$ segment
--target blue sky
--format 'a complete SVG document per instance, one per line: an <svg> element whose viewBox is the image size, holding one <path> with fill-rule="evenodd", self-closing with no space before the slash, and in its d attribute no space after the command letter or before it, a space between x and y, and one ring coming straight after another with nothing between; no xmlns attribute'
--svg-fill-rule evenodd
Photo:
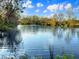
<svg viewBox="0 0 79 59"><path fill-rule="evenodd" d="M46 16L50 16L56 13L66 13L64 12L70 9L73 9L73 12L76 12L74 13L78 15L79 7L79 0L22 0L25 2L21 5L26 8L22 11L24 11L23 14L24 15L33 15Z"/></svg>

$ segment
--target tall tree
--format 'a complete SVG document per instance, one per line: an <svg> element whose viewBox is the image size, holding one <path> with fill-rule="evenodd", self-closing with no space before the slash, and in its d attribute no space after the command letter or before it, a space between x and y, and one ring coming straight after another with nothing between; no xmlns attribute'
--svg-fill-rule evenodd
<svg viewBox="0 0 79 59"><path fill-rule="evenodd" d="M21 10L21 6L20 5L21 0L0 0L0 10L1 12L4 11L2 14L3 14L5 18L4 22L6 23L10 23L16 25L17 25L17 20L20 18L18 16Z"/></svg>

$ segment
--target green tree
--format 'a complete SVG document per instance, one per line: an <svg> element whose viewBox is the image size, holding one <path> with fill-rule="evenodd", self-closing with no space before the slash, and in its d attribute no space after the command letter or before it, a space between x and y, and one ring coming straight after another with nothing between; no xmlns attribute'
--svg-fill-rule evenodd
<svg viewBox="0 0 79 59"><path fill-rule="evenodd" d="M19 14L21 10L20 4L21 0L0 0L0 8L1 14L0 19L2 15L3 17L4 22L3 20L4 25L3 23L5 29L5 27L8 27L10 28L11 26L11 28L16 27L18 23L17 22L18 18L19 20ZM1 22L1 18L0 20Z"/></svg>

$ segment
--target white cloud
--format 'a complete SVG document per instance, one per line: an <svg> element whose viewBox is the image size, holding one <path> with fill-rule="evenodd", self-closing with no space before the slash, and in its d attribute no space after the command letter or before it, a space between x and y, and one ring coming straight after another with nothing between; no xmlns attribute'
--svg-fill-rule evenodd
<svg viewBox="0 0 79 59"><path fill-rule="evenodd" d="M22 6L28 8L33 8L35 6L32 5L32 1L29 0L25 2Z"/></svg>
<svg viewBox="0 0 79 59"><path fill-rule="evenodd" d="M47 11L48 10L44 10L43 13L46 13Z"/></svg>
<svg viewBox="0 0 79 59"><path fill-rule="evenodd" d="M54 5L50 5L46 8L52 12L58 10L59 5L57 4L52 4Z"/></svg>
<svg viewBox="0 0 79 59"><path fill-rule="evenodd" d="M71 3L66 3L68 4L61 3L63 4L56 4L50 5L46 8L52 12L54 12L60 10L65 10L63 9L67 10L72 8L72 7Z"/></svg>
<svg viewBox="0 0 79 59"><path fill-rule="evenodd" d="M37 7L42 7L45 6L41 3L37 3Z"/></svg>
<svg viewBox="0 0 79 59"><path fill-rule="evenodd" d="M69 4L66 4L64 8L67 10L70 9L72 9L72 7L71 3L67 3Z"/></svg>
<svg viewBox="0 0 79 59"><path fill-rule="evenodd" d="M36 9L38 10L34 11L38 13L39 11L39 9Z"/></svg>
<svg viewBox="0 0 79 59"><path fill-rule="evenodd" d="M33 8L35 6L29 5L28 4L28 8Z"/></svg>

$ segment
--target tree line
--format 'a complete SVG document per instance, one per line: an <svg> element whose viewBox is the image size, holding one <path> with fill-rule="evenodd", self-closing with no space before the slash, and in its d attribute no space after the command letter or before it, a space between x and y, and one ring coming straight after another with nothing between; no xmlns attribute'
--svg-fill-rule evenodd
<svg viewBox="0 0 79 59"><path fill-rule="evenodd" d="M36 15L23 17L22 19L18 20L18 23L22 25L38 25L49 26L58 27L56 26L65 27L77 27L75 26L79 27L79 20L76 20L78 19L74 17L70 17L70 16L65 18L65 15L63 14L54 14L53 16L48 18L49 17L40 17Z"/></svg>

